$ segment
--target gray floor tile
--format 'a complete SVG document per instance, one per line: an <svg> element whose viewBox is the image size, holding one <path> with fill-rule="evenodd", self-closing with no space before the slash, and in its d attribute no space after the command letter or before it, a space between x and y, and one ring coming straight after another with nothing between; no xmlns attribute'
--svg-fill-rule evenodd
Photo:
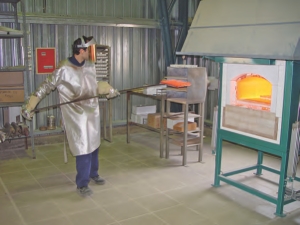
<svg viewBox="0 0 300 225"><path fill-rule="evenodd" d="M60 165L55 165L56 168L63 173L67 173L76 172L76 166L75 162L67 162L69 163L65 163Z"/></svg>
<svg viewBox="0 0 300 225"><path fill-rule="evenodd" d="M87 210L68 215L68 219L72 222L73 225L81 225L85 224L90 225L107 225L112 223L116 221L108 214L108 213L103 210L99 208L94 209L88 210Z"/></svg>
<svg viewBox="0 0 300 225"><path fill-rule="evenodd" d="M154 194L159 192L159 190L152 187L148 185L146 181L139 181L133 184L125 185L117 187L117 190L133 199L142 197Z"/></svg>
<svg viewBox="0 0 300 225"><path fill-rule="evenodd" d="M73 183L72 182L69 178L62 174L57 175L51 176L50 176L39 178L36 179L40 185L44 188L52 187L54 186L58 186L65 185Z"/></svg>
<svg viewBox="0 0 300 225"><path fill-rule="evenodd" d="M145 215L144 215L136 217L126 220L120 222L121 225L154 225L166 225L166 223L159 218L152 214L147 214Z"/></svg>
<svg viewBox="0 0 300 225"><path fill-rule="evenodd" d="M190 224L206 220L207 218L203 217L205 216L200 215L193 211L189 209L184 206L180 205L165 209L155 212L153 213L169 224L176 225Z"/></svg>
<svg viewBox="0 0 300 225"><path fill-rule="evenodd" d="M154 194L139 198L135 199L135 201L147 209L151 212L160 210L162 209L171 207L179 204L177 201L173 200L167 196L161 193L156 193L158 194Z"/></svg>
<svg viewBox="0 0 300 225"><path fill-rule="evenodd" d="M48 187L43 189L45 193L45 197L46 196L50 198L55 201L55 200L65 198L71 195L75 195L73 194L76 193L76 185L74 184L69 183L59 186Z"/></svg>
<svg viewBox="0 0 300 225"><path fill-rule="evenodd" d="M111 164L119 166L126 165L135 161L136 163L136 159L132 158L131 156L127 155L123 154L125 155L118 155L109 157L105 157L106 161L107 159Z"/></svg>
<svg viewBox="0 0 300 225"><path fill-rule="evenodd" d="M32 175L27 171L25 170L22 171L14 172L3 174L0 175L1 178L4 183L18 182L28 180L33 179Z"/></svg>
<svg viewBox="0 0 300 225"><path fill-rule="evenodd" d="M19 207L27 206L44 203L47 202L51 202L52 200L52 196L48 196L44 190L35 190L33 191L29 191L16 194L15 194L11 196L16 206Z"/></svg>
<svg viewBox="0 0 300 225"><path fill-rule="evenodd" d="M51 164L56 166L60 165L64 165L65 164L65 160L62 154L61 156L59 156L48 158L47 159ZM74 158L76 157L71 156L67 157L67 162L70 163L75 163L76 159Z"/></svg>
<svg viewBox="0 0 300 225"><path fill-rule="evenodd" d="M60 170L53 166L49 166L49 167L40 168L36 169L30 169L29 172L34 178L39 179L37 178L42 178L50 176L59 175L63 173Z"/></svg>
<svg viewBox="0 0 300 225"><path fill-rule="evenodd" d="M126 195L118 190L114 188L111 189L103 190L99 192L94 192L92 199L98 204L102 206L108 206L106 205L116 204L128 201L130 198Z"/></svg>
<svg viewBox="0 0 300 225"><path fill-rule="evenodd" d="M62 158L64 157L64 153L63 148L59 149L55 149L54 145L51 150L45 151L41 151L41 153L44 157L48 159L60 157ZM67 151L67 155L69 160L71 160L71 158L73 158L70 152L71 151Z"/></svg>
<svg viewBox="0 0 300 225"><path fill-rule="evenodd" d="M89 197L86 197L84 198L80 196L75 192L68 194L59 198L54 199L53 201L62 212L66 215L72 214L88 210L94 209L98 207L96 203Z"/></svg>
<svg viewBox="0 0 300 225"><path fill-rule="evenodd" d="M1 184L0 187L0 197L2 197L6 195L6 192L3 186Z"/></svg>
<svg viewBox="0 0 300 225"><path fill-rule="evenodd" d="M24 220L19 216L14 207L10 206L8 206L4 208L1 208L0 213L0 218L1 224L14 225L24 225ZM3 204L2 201L1 204Z"/></svg>
<svg viewBox="0 0 300 225"><path fill-rule="evenodd" d="M105 158L114 157L119 155L123 155L125 154L117 150L118 148L122 146L122 144L114 144L114 143L109 146L110 147L104 146L106 147L100 146L99 151L99 157L101 158ZM116 149L112 146L116 145Z"/></svg>
<svg viewBox="0 0 300 225"><path fill-rule="evenodd" d="M112 204L103 206L106 211L116 220L119 221L134 217L139 216L150 212L145 209L145 208L133 201L129 200L130 201L125 201L120 203Z"/></svg>
<svg viewBox="0 0 300 225"><path fill-rule="evenodd" d="M111 176L113 176L121 173L124 172L120 167L113 165L112 166L108 166L99 168L99 172L98 170L100 176L102 177L106 177L104 178Z"/></svg>
<svg viewBox="0 0 300 225"><path fill-rule="evenodd" d="M124 172L109 176L106 177L106 181L107 181L113 185L116 186L127 185L135 183L139 181L140 179L139 177L132 175L128 172Z"/></svg>
<svg viewBox="0 0 300 225"><path fill-rule="evenodd" d="M174 189L185 186L185 184L184 184L178 180L173 178L170 178L164 175L160 175L162 176L157 176L153 178L147 179L143 179L143 181L146 181L148 185L157 189L160 191L166 191Z"/></svg>
<svg viewBox="0 0 300 225"><path fill-rule="evenodd" d="M52 218L54 219L43 220L38 222L28 223L28 225L73 225L73 224L68 218L61 216L63 217Z"/></svg>
<svg viewBox="0 0 300 225"><path fill-rule="evenodd" d="M0 161L0 177L3 174L17 172L21 172L27 169L25 167L21 162L21 160L17 159L12 161L11 160L7 161Z"/></svg>
<svg viewBox="0 0 300 225"><path fill-rule="evenodd" d="M31 223L40 221L54 218L63 216L63 214L61 210L59 210L58 206L55 204L51 202L44 202L46 203L41 203L27 206L19 207L19 210L26 223Z"/></svg>
<svg viewBox="0 0 300 225"><path fill-rule="evenodd" d="M28 169L34 169L46 167L52 166L51 161L50 163L47 159L40 157L36 159L29 159L23 162L23 165Z"/></svg>
<svg viewBox="0 0 300 225"><path fill-rule="evenodd" d="M168 191L164 192L164 194L165 194L171 198L181 203L188 203L196 201L211 191L209 190L214 188L213 187L204 185L192 185L190 186L186 186L175 189Z"/></svg>
<svg viewBox="0 0 300 225"><path fill-rule="evenodd" d="M126 135L116 135L111 143L102 140L99 157L100 161L99 174L107 180L106 185L89 184L94 193L91 197L83 198L77 195L75 181L76 171L75 158L68 152L68 163L64 163L62 152L63 144L36 146L37 159L32 159L31 149L26 150L20 149L0 153L0 176L2 183L0 183L0 224L35 225L62 224L66 225L83 224L132 225L139 224L206 225L259 225L300 224L300 201L285 205L283 210L287 217L281 218L274 216L276 205L222 182L220 187L216 188L211 186L214 181L215 157L211 151L209 138L204 139L204 148L203 159L201 163L197 162L197 152L192 149L188 151L186 167L181 166L182 160L178 147L171 146L172 152L170 159L159 158L159 134L145 130L144 132L131 134L131 144L126 144ZM223 149L222 172L255 164L256 162L256 152L240 146L224 142ZM260 177L255 176L252 171L231 177L247 185L257 188L273 196L277 196L277 189L278 175L264 171ZM276 157L265 155L264 160L265 164L276 169L280 169L280 161ZM300 190L300 183L296 182L294 186Z"/></svg>
<svg viewBox="0 0 300 225"><path fill-rule="evenodd" d="M1 201L0 207L0 211L3 209L10 207L13 207L13 205L9 197L7 196L9 195L3 195L5 196L0 196L0 203Z"/></svg>
<svg viewBox="0 0 300 225"><path fill-rule="evenodd" d="M21 193L31 191L42 191L42 188L40 184L34 179L29 179L27 180L20 181L16 182L13 182L5 183L5 185L9 193L12 195L19 193Z"/></svg>

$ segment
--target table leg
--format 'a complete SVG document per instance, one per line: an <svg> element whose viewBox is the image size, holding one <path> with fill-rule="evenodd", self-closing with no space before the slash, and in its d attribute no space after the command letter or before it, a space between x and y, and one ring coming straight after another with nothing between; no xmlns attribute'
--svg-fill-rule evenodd
<svg viewBox="0 0 300 225"><path fill-rule="evenodd" d="M127 143L130 143L130 111L131 101L130 96L131 98L130 93L131 92L127 92Z"/></svg>
<svg viewBox="0 0 300 225"><path fill-rule="evenodd" d="M160 118L160 157L163 158L164 156L164 124L163 120L165 108L165 103L164 96L161 97L161 101Z"/></svg>

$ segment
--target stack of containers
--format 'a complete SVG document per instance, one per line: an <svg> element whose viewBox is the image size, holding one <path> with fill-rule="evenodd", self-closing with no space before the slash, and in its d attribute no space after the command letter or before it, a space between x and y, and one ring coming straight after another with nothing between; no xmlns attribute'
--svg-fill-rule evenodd
<svg viewBox="0 0 300 225"><path fill-rule="evenodd" d="M132 108L131 121L135 123L142 124L147 124L147 120L148 114L155 113L156 111L156 105L141 105L137 106L135 104Z"/></svg>

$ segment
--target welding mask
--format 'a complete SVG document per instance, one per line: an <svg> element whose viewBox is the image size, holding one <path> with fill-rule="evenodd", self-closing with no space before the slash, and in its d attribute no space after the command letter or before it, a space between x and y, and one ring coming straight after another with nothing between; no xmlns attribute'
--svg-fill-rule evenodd
<svg viewBox="0 0 300 225"><path fill-rule="evenodd" d="M89 54L89 60L92 60L90 61L95 62L96 56L96 44L97 44L94 38L92 37L94 36L91 36L87 38L87 42L85 42L83 37L81 37L81 44L76 46L78 49L81 48L88 48Z"/></svg>

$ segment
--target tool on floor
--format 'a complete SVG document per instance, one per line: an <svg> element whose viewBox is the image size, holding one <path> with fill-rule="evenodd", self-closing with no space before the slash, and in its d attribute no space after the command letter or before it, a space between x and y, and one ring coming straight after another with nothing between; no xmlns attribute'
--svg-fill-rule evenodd
<svg viewBox="0 0 300 225"><path fill-rule="evenodd" d="M34 113L47 109L52 108L56 108L60 106L77 102L91 99L93 98L106 99L105 95L98 95L83 99L78 99L71 101L63 103L53 105L36 109L31 111L32 112L36 112ZM141 89L154 86L163 85L161 84L156 84L154 85L147 85L139 87L132 88L120 90L119 93L121 94L125 93L129 91L138 90L136 89Z"/></svg>

